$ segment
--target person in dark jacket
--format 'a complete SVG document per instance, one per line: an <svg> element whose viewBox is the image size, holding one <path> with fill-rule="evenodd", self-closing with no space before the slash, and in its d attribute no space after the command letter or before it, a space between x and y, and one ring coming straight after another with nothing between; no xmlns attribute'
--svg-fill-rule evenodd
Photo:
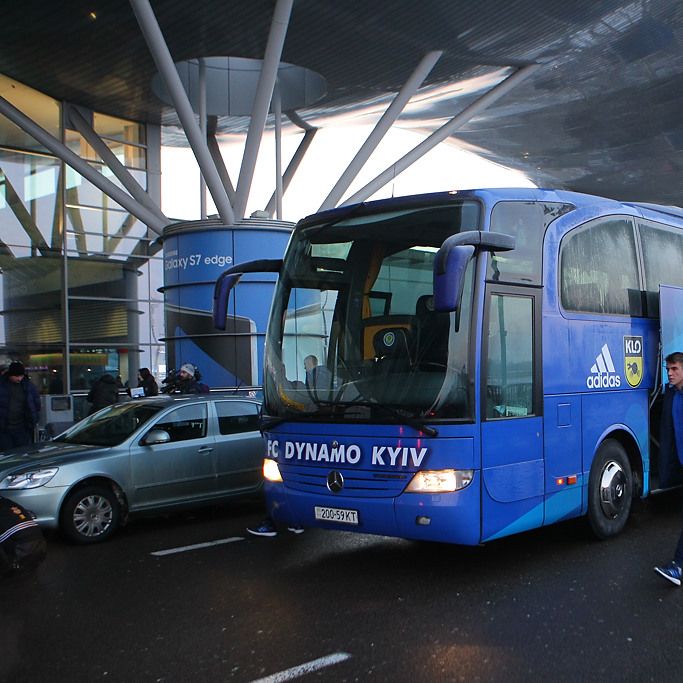
<svg viewBox="0 0 683 683"><path fill-rule="evenodd" d="M199 394L203 393L202 387L197 380L197 368L191 363L184 363L179 369L175 384L175 393L182 394Z"/></svg>
<svg viewBox="0 0 683 683"><path fill-rule="evenodd" d="M33 515L22 507L11 500L0 496L0 576L23 570L34 568L44 560L46 553L46 543L43 535Z"/></svg>
<svg viewBox="0 0 683 683"><path fill-rule="evenodd" d="M663 486L669 486L680 482L680 473L683 462L683 352L676 352L668 355L665 359L668 381L668 386L664 397L661 420L660 441L660 472ZM674 554L673 560L669 565L655 566L655 572L676 586L681 586L683 578L683 532L681 532Z"/></svg>
<svg viewBox="0 0 683 683"><path fill-rule="evenodd" d="M158 384L148 368L140 368L138 372L138 386L143 388L145 396L157 396L159 392Z"/></svg>
<svg viewBox="0 0 683 683"><path fill-rule="evenodd" d="M86 399L92 404L89 414L96 412L101 409L118 401L118 387L115 379L110 373L105 373L94 383Z"/></svg>
<svg viewBox="0 0 683 683"><path fill-rule="evenodd" d="M16 361L11 363L5 373L0 378L0 448L4 450L15 447L26 445L33 442L34 428L38 422L40 414L40 397L38 391L26 375L24 365L20 362Z"/></svg>

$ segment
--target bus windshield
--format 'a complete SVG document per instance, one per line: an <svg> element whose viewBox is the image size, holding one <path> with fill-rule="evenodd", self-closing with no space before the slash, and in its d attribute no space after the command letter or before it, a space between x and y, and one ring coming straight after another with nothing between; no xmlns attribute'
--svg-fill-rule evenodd
<svg viewBox="0 0 683 683"><path fill-rule="evenodd" d="M420 206L302 226L294 233L276 290L267 336L264 380L265 414L273 417L328 421L380 421L401 423L411 419L472 419L468 347L472 304L473 262L469 264L461 305L457 313L440 313L433 310L433 268L436 252L446 238L461 231L480 229L480 205L472 200L444 204Z"/></svg>

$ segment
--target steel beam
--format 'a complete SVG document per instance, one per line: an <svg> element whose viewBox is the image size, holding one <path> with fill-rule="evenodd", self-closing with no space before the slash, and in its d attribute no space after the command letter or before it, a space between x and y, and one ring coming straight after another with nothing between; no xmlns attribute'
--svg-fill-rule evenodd
<svg viewBox="0 0 683 683"><path fill-rule="evenodd" d="M63 161L144 223L156 233L161 234L168 221L164 222L156 215L98 172L84 160L73 152L60 141L25 115L4 98L0 97L0 112Z"/></svg>
<svg viewBox="0 0 683 683"><path fill-rule="evenodd" d="M282 102L279 90L276 84L273 95L273 106L275 122L275 174L276 216L277 220L282 220L283 204L282 152Z"/></svg>
<svg viewBox="0 0 683 683"><path fill-rule="evenodd" d="M288 165L283 175L283 196L287 190L290 183L297 170L315 135L318 129L313 127L308 127L305 131L304 136ZM265 211L273 218L277 199L275 191L269 201Z"/></svg>
<svg viewBox="0 0 683 683"><path fill-rule="evenodd" d="M154 213L165 223L170 222L144 189L139 184L86 120L76 106L68 105L68 119L75 128L93 148L118 179L127 191L132 195L134 199Z"/></svg>
<svg viewBox="0 0 683 683"><path fill-rule="evenodd" d="M527 78L539 68L541 64L533 64L520 68L438 129L395 163L342 203L343 206L363 202L389 182L397 175L403 171L448 137L461 126L500 98Z"/></svg>
<svg viewBox="0 0 683 683"><path fill-rule="evenodd" d="M194 113L153 11L148 0L130 0L131 5L156 65L172 100L190 145L197 160L201 173L205 179L222 221L229 226L235 223L235 213L229 201L227 193L221 182L217 169L214 165L205 140L195 118Z"/></svg>
<svg viewBox="0 0 683 683"><path fill-rule="evenodd" d="M252 108L251 119L244 150L236 191L236 197L235 213L239 221L244 217L252 182L259 149L277 76L281 56L294 0L277 0L269 34L260 75Z"/></svg>
<svg viewBox="0 0 683 683"><path fill-rule="evenodd" d="M340 177L337 182L319 208L319 211L334 208L367 161L420 86L441 56L443 51L432 51L425 56L379 120L375 127Z"/></svg>
<svg viewBox="0 0 683 683"><path fill-rule="evenodd" d="M198 63L198 83L199 87L198 98L198 106L199 124L202 137L208 147L207 132L207 97L206 74L206 63L204 58L199 58ZM203 220L207 218L206 184L203 174L200 173L200 182L199 186L200 194L200 218Z"/></svg>
<svg viewBox="0 0 683 683"><path fill-rule="evenodd" d="M222 183L225 188L231 203L234 207L235 201L235 191L227 169L225 165L219 145L216 138L217 120L217 116L208 116L207 142L211 156L219 174Z"/></svg>

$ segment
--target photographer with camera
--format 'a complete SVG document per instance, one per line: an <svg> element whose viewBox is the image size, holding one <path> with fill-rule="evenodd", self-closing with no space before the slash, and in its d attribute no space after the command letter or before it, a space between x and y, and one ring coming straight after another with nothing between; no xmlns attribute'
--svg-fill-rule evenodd
<svg viewBox="0 0 683 683"><path fill-rule="evenodd" d="M201 375L196 367L190 363L183 364L178 372L172 371L163 383L162 393L194 394L205 393L209 393L209 387L201 381Z"/></svg>

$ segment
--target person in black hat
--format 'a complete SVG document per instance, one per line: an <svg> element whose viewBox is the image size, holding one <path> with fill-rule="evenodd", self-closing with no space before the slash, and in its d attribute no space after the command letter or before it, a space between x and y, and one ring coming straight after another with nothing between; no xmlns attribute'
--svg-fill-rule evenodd
<svg viewBox="0 0 683 683"><path fill-rule="evenodd" d="M38 391L26 375L24 366L21 362L15 361L10 364L6 372L0 378L0 449L4 450L15 447L26 445L33 442L34 427L38 424L40 413L40 399Z"/></svg>
<svg viewBox="0 0 683 683"><path fill-rule="evenodd" d="M157 396L159 392L158 384L148 368L144 367L138 370L138 387L143 388L145 396Z"/></svg>

